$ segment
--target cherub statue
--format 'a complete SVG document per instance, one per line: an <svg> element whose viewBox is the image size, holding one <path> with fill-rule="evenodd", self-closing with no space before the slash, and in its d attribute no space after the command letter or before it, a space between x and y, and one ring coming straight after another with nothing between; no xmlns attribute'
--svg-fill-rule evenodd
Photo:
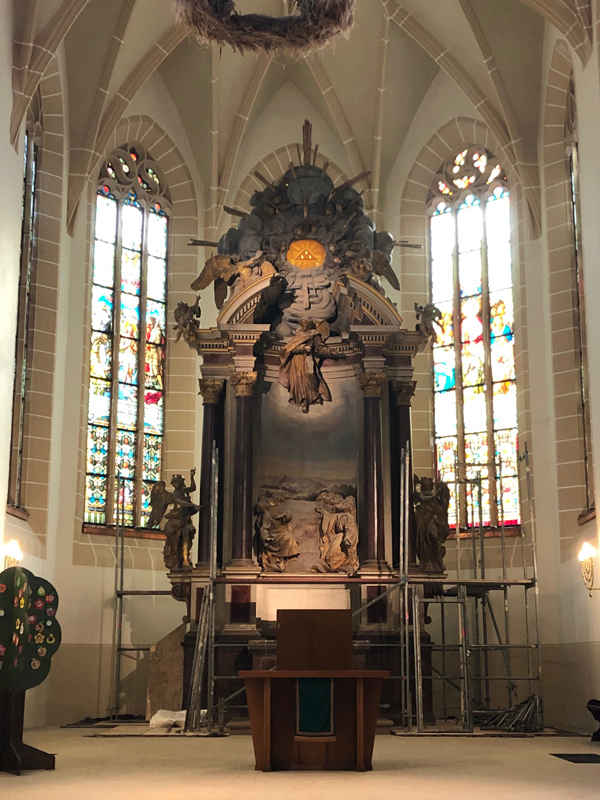
<svg viewBox="0 0 600 800"><path fill-rule="evenodd" d="M450 532L448 521L448 510L450 499L450 493L448 485L442 481L435 481L431 478L425 476L420 478L415 474L414 479L414 492L416 535L416 553L419 559L419 565L422 571L438 573L445 571L444 558L446 551L444 544Z"/></svg>
<svg viewBox="0 0 600 800"><path fill-rule="evenodd" d="M199 321L201 316L201 312L199 304L200 297L198 294L192 307L184 301L179 301L173 315L177 324L172 327L176 332L175 342L178 342L183 334L185 341L188 343L193 334L199 327Z"/></svg>
<svg viewBox="0 0 600 800"><path fill-rule="evenodd" d="M417 324L416 329L425 337L429 340L431 338L434 343L437 342L437 334L434 323L438 323L442 318L442 312L432 303L428 303L424 306L415 302L414 307L417 320Z"/></svg>
<svg viewBox="0 0 600 800"><path fill-rule="evenodd" d="M227 297L228 287L233 285L239 276L246 279L252 276L252 268L257 266L264 253L259 249L252 258L242 261L239 255L231 255L217 254L208 259L198 278L190 286L195 292L205 289L214 281L215 304L221 309Z"/></svg>
<svg viewBox="0 0 600 800"><path fill-rule="evenodd" d="M371 251L366 246L362 246L354 250L347 250L346 255L348 266L348 272L358 278L367 282L373 283L376 287L380 286L378 278L384 277L394 289L400 290L400 284L398 278L391 265L390 261L383 252L376 250Z"/></svg>
<svg viewBox="0 0 600 800"><path fill-rule="evenodd" d="M192 542L196 531L191 519L201 508L190 500L190 495L196 491L195 474L197 469L193 468L190 473L190 487L186 486L184 477L179 474L174 474L171 479L171 484L174 488L173 492L166 490L165 481L159 481L154 484L151 493L150 504L152 509L147 526L151 528L157 527L163 518L167 520L163 530L166 537L163 553L165 566L169 569L191 568L193 566L190 557ZM169 505L173 506L169 513L165 513Z"/></svg>
<svg viewBox="0 0 600 800"><path fill-rule="evenodd" d="M311 319L302 319L297 333L292 336L282 350L279 377L280 382L289 392L289 403L302 406L302 413L307 414L311 405L332 401L331 394L321 372L321 363L325 358L334 359L343 357L330 349L324 343L329 336L330 331L328 323L324 321L318 323ZM312 363L312 370L309 370L309 358Z"/></svg>
<svg viewBox="0 0 600 800"><path fill-rule="evenodd" d="M279 503L279 499L267 493L258 499L254 512L257 516L256 523L258 558L263 571L283 572L286 563L300 556L299 545L290 527L292 516L289 512L274 513L274 510Z"/></svg>

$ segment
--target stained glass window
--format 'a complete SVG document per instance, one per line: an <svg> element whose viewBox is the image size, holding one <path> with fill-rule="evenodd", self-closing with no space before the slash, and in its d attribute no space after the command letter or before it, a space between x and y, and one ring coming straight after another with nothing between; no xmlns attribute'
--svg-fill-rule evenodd
<svg viewBox="0 0 600 800"><path fill-rule="evenodd" d="M33 125L28 125L25 136L23 167L23 196L20 264L20 274L14 368L12 423L7 504L19 508L22 503L21 492L25 407L27 383L30 305L35 228L34 223L38 148L34 142Z"/></svg>
<svg viewBox="0 0 600 800"><path fill-rule="evenodd" d="M169 198L161 172L140 146L125 146L114 152L103 164L96 199L95 234L92 275L90 369L85 507L85 522L99 524L115 523L117 513L125 526L143 526L147 523L151 488L160 477L164 411L167 254Z"/></svg>
<svg viewBox="0 0 600 800"><path fill-rule="evenodd" d="M519 490L517 476L517 424L511 260L509 195L504 172L493 155L485 149L474 146L465 149L444 164L433 180L429 198L430 220L432 301L441 312L433 348L435 439L438 476L450 485L451 495L450 519L453 527L513 525L520 522Z"/></svg>

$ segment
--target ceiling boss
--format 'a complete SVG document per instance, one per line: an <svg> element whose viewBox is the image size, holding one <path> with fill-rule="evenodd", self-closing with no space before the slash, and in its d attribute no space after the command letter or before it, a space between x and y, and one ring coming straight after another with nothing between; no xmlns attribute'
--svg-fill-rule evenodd
<svg viewBox="0 0 600 800"><path fill-rule="evenodd" d="M332 38L341 33L348 33L354 22L355 0L292 0L288 5L299 13L276 17L260 14L238 14L233 0L173 0L179 18L195 35L203 43L214 41L221 45L225 44L240 52L248 51L284 49L297 52L305 52L322 47Z"/></svg>

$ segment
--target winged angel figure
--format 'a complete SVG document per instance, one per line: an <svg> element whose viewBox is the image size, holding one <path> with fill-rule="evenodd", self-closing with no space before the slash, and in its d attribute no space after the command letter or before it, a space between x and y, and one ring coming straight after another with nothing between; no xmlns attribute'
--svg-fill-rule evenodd
<svg viewBox="0 0 600 800"><path fill-rule="evenodd" d="M196 491L195 474L197 469L193 468L190 473L190 487L186 486L185 480L181 474L172 475L171 484L174 488L172 492L166 489L165 481L157 481L152 488L150 500L151 512L147 526L153 528L158 526L163 518L167 519L163 529L166 539L163 551L164 565L169 569L192 568L190 556L192 542L196 531L191 519L201 508L190 500L190 495ZM165 513L169 506L174 506L169 512Z"/></svg>
<svg viewBox="0 0 600 800"><path fill-rule="evenodd" d="M414 490L416 536L416 552L419 559L419 566L423 572L441 573L445 571L444 558L446 553L445 542L450 532L448 521L448 510L450 499L449 485L442 481L435 482L431 477L419 477L414 475Z"/></svg>
<svg viewBox="0 0 600 800"><path fill-rule="evenodd" d="M263 251L258 251L253 257L247 260L242 260L237 256L218 254L209 258L200 274L190 286L195 291L200 291L207 288L214 281L215 300L218 310L222 307L227 297L228 287L233 285L238 277L247 280L253 275L252 270L258 263L263 255Z"/></svg>

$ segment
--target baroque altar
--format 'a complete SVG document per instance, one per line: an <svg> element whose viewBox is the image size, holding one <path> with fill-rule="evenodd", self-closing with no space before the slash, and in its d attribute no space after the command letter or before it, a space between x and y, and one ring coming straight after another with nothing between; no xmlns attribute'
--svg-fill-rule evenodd
<svg viewBox="0 0 600 800"><path fill-rule="evenodd" d="M190 620L196 619L210 561L210 532L213 522L217 533L217 560L220 577L217 620L220 636L238 637L240 643L272 636L277 612L281 608L352 608L384 589L367 583L399 574L401 551L401 518L405 492L411 521L407 562L417 568L412 479L402 494L400 463L405 450L411 475L411 399L414 393L413 360L429 341L435 309L419 307L418 328L407 331L395 304L386 296L386 287L401 288L391 263L396 242L388 232L376 230L357 187L367 173L335 186L326 165L318 167L307 121L298 158L275 183L255 173L263 187L250 198L250 210L225 209L240 220L224 234L191 288L199 294L213 287L218 313L216 327L202 328L199 295L175 309L175 330L201 358L199 389L203 399L202 450L199 472L197 559L191 567L183 560L168 563L175 596L187 600ZM378 637L397 626L393 613L379 612ZM217 469L217 498L212 498L213 468ZM243 658L228 670L250 666Z"/></svg>

